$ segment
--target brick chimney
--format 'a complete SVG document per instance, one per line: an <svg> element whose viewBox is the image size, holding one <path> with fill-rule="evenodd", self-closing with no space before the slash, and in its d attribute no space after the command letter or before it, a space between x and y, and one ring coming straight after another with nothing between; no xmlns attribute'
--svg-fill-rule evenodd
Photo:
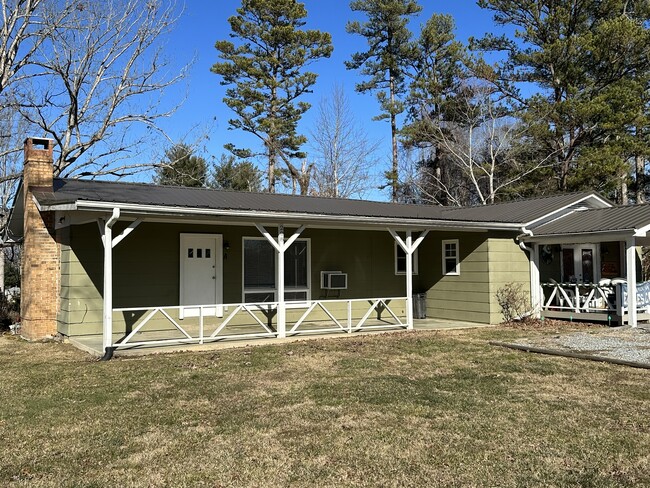
<svg viewBox="0 0 650 488"><path fill-rule="evenodd" d="M57 331L57 315L59 304L59 279L60 253L54 230L54 212L39 212L33 198L33 190L53 190L53 141L49 139L27 138L24 144L23 190L24 200L24 235L21 277L21 333L26 339L36 340L55 335Z"/></svg>

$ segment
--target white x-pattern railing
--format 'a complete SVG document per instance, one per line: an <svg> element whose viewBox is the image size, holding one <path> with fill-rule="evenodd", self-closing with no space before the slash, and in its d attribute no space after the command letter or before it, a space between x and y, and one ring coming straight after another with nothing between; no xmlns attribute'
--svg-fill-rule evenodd
<svg viewBox="0 0 650 488"><path fill-rule="evenodd" d="M273 327L273 316L277 315L278 302L263 302L265 303L202 305L185 306L113 308L114 314L143 314L142 318L137 321L131 331L119 340L113 342L112 347L116 348L196 343L201 344L211 341L277 337L277 332ZM343 300L315 300L294 304L287 302L291 309L306 309L295 321L287 320L287 334L292 335L339 332L350 333L364 330L402 328L407 328L409 324L407 319L394 311L391 306L402 304L406 307L407 300L405 297L355 299ZM144 328L157 316L162 317L167 328L156 325L153 332ZM198 313L198 317L189 317L183 313L189 310ZM175 330L180 333L180 337L163 337ZM235 329L245 327L252 330L241 333ZM220 317L215 317L215 310L221 311ZM371 320L373 313L375 318ZM266 319L266 323L260 316Z"/></svg>

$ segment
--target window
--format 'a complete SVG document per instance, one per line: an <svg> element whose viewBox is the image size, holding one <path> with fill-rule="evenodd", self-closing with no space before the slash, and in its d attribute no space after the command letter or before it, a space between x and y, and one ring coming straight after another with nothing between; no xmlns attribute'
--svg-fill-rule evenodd
<svg viewBox="0 0 650 488"><path fill-rule="evenodd" d="M276 271L277 267L276 252L272 245L265 238L244 238L243 245L244 249L243 270L243 302L250 303L271 302L276 301ZM292 301L308 300L310 296L310 282L309 239L298 239L285 252L285 301Z"/></svg>
<svg viewBox="0 0 650 488"><path fill-rule="evenodd" d="M457 240L442 240L442 267L444 275L460 275L459 256L459 241Z"/></svg>
<svg viewBox="0 0 650 488"><path fill-rule="evenodd" d="M406 254L402 248L394 241L395 255L395 275L404 275L406 272ZM418 250L417 248L413 254L413 274L416 275L418 274Z"/></svg>

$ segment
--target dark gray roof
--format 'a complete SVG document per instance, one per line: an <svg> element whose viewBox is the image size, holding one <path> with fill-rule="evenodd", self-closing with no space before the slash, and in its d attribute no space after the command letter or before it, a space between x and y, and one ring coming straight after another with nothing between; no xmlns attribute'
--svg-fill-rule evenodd
<svg viewBox="0 0 650 488"><path fill-rule="evenodd" d="M71 179L55 179L53 191L38 191L33 193L41 205L49 206L80 201L116 203L200 209L279 212L336 216L358 216L383 218L437 220L455 222L476 222L512 224L525 224L593 194L587 193L566 194L478 207L453 208L427 205L414 205L358 200L311 197L281 194L255 193L154 185L150 184Z"/></svg>
<svg viewBox="0 0 650 488"><path fill-rule="evenodd" d="M583 234L601 232L614 232L638 229L650 224L650 204L639 205L619 206L607 208L577 211L555 220L532 229L535 237L574 234Z"/></svg>
<svg viewBox="0 0 650 488"><path fill-rule="evenodd" d="M150 184L71 179L54 179L54 192L34 192L40 204L48 205L85 201L104 202L205 209L282 212L290 212L338 216L355 216L434 219L442 219L443 208L436 206L409 205L380 202L280 194L241 192L209 189L154 185Z"/></svg>
<svg viewBox="0 0 650 488"><path fill-rule="evenodd" d="M445 216L453 217L460 216L461 219L487 222L513 222L525 224L543 217L551 213L595 194L586 192L576 192L507 202L489 205L473 207L449 208L445 211Z"/></svg>

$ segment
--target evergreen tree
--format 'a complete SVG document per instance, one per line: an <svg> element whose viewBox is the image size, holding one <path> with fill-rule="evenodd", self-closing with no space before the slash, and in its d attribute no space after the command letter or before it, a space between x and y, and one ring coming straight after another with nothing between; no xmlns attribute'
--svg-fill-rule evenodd
<svg viewBox="0 0 650 488"><path fill-rule="evenodd" d="M419 38L416 42L415 56L413 61L414 75L409 87L409 94L406 102L409 121L401 131L402 141L406 149L418 149L417 177L410 180L418 185L417 192L425 201L443 205L468 204L470 199L466 183L457 168L449 162L439 136L444 134L448 139L454 136L448 128L454 113L451 109L458 104L456 98L464 96L465 92L462 87L468 76L464 67L467 56L465 47L454 38L455 23L450 15L434 14L422 28Z"/></svg>
<svg viewBox="0 0 650 488"><path fill-rule="evenodd" d="M169 185L191 187L201 187L205 186L207 178L207 165L205 159L194 155L191 147L182 143L173 146L165 152L165 159L157 166L154 181L160 185Z"/></svg>
<svg viewBox="0 0 650 488"><path fill-rule="evenodd" d="M249 161L237 161L235 157L231 155L222 155L219 163L213 169L210 186L215 188L222 189L240 191L259 192L262 188L262 173Z"/></svg>
<svg viewBox="0 0 650 488"><path fill-rule="evenodd" d="M348 33L359 34L366 38L368 43L368 51L354 53L350 61L345 62L347 69L360 69L362 74L370 78L356 85L356 90L361 93L376 92L382 113L375 120L389 119L391 126L392 148L392 169L385 174L392 189L392 201L398 200L398 138L397 116L404 111L403 95L408 91L405 82L410 62L413 56L413 46L411 42L411 33L407 27L410 18L423 9L413 0L353 0L350 5L351 10L365 13L368 21L362 22L354 21L347 24L346 29Z"/></svg>
<svg viewBox="0 0 650 488"><path fill-rule="evenodd" d="M222 61L213 65L212 71L222 77L221 84L228 86L224 102L236 115L229 122L230 128L243 130L256 136L265 145L263 153L268 159L268 191L274 192L278 159L284 161L293 176L296 170L290 159L306 157L299 148L306 142L306 137L297 133L297 124L310 105L300 99L304 94L309 93L317 78L317 74L303 70L310 63L332 53L331 35L319 31L302 29L307 12L303 4L293 0L242 0L242 6L237 9L237 15L230 17L231 37L237 40L237 44L225 40L216 42L216 48ZM247 158L257 155L253 150L246 148L237 148L228 143L225 147L238 157Z"/></svg>
<svg viewBox="0 0 650 488"><path fill-rule="evenodd" d="M647 27L650 20L650 3L645 0L533 0L525 2L510 0L480 0L478 5L493 11L496 24L515 27L514 38L489 34L473 44L479 50L504 52L508 58L494 70L485 65L482 74L522 112L522 119L530 128L530 142L544 154L552 156L554 161L552 175L559 190L568 191L595 185L602 191L623 196L620 190L626 186L630 160L635 156L647 159L648 150L640 135L647 133L646 125L648 75L650 71L650 35ZM529 96L521 90L523 84L536 87L539 92Z"/></svg>

